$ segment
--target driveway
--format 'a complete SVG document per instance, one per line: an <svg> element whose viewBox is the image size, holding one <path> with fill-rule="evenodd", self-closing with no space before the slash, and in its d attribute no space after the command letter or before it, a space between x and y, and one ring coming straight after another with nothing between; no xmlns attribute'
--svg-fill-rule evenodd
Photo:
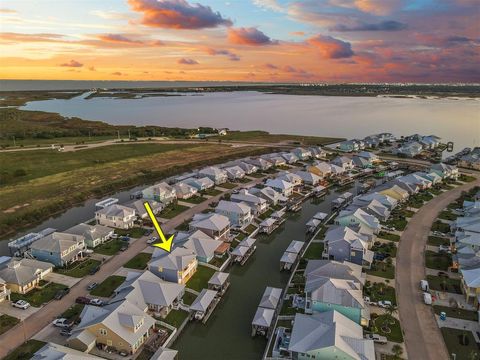
<svg viewBox="0 0 480 360"><path fill-rule="evenodd" d="M12 306L10 301L5 300L5 301L0 302L0 314L5 314L11 316L12 316L18 319L23 320L27 318L35 313L40 310L40 308L31 306L25 310L17 308Z"/></svg>
<svg viewBox="0 0 480 360"><path fill-rule="evenodd" d="M48 274L45 278L46 281L50 281L56 283L67 286L71 288L72 287L82 279L80 278L76 278L53 272Z"/></svg>
<svg viewBox="0 0 480 360"><path fill-rule="evenodd" d="M449 359L449 355L433 313L432 307L424 304L420 287L420 281L426 277L424 258L424 252L431 226L440 212L450 203L460 196L462 192L480 184L478 177L476 181L459 186L436 197L423 206L411 219L401 238L397 252L396 283L397 300L399 307L399 315L403 327L405 342L409 359L429 360Z"/></svg>

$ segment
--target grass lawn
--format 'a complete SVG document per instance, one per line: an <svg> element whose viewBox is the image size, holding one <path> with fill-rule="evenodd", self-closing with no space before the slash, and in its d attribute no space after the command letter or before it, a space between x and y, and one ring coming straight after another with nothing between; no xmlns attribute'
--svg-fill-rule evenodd
<svg viewBox="0 0 480 360"><path fill-rule="evenodd" d="M64 275L65 275L78 278L82 278L90 274L90 270L94 268L99 265L100 265L100 261L92 259L87 259L87 260L80 262L78 262L71 267L67 268L68 269L58 268L54 271Z"/></svg>
<svg viewBox="0 0 480 360"><path fill-rule="evenodd" d="M270 217L270 216L274 211L274 209L268 209L267 211L263 213L258 216L260 219L264 220Z"/></svg>
<svg viewBox="0 0 480 360"><path fill-rule="evenodd" d="M306 259L321 259L324 248L324 243L322 242L311 243L308 247L304 255L305 260Z"/></svg>
<svg viewBox="0 0 480 360"><path fill-rule="evenodd" d="M241 241L247 237L247 235L243 233L238 233L238 235L236 237L237 240Z"/></svg>
<svg viewBox="0 0 480 360"><path fill-rule="evenodd" d="M475 181L476 178L473 176L462 174L461 174L458 179L459 181L466 182L470 182Z"/></svg>
<svg viewBox="0 0 480 360"><path fill-rule="evenodd" d="M208 263L210 264L219 268L220 268L227 259L228 256L225 254L224 256L220 258L216 256L214 256L212 260Z"/></svg>
<svg viewBox="0 0 480 360"><path fill-rule="evenodd" d="M472 332L451 328L443 327L439 330L441 330L443 337L449 353L455 353L457 359L469 359L472 354L473 353L477 354L477 359L478 357L479 350L474 338ZM462 342L463 334L465 334L467 339L467 345L463 345ZM475 359L475 356L470 358Z"/></svg>
<svg viewBox="0 0 480 360"><path fill-rule="evenodd" d="M228 182L227 182L219 185L218 186L225 189L232 189L237 187L239 185L234 183Z"/></svg>
<svg viewBox="0 0 480 360"><path fill-rule="evenodd" d="M451 255L444 253L436 253L432 251L428 250L425 253L425 259L426 267L439 270L447 271L449 267L452 263Z"/></svg>
<svg viewBox="0 0 480 360"><path fill-rule="evenodd" d="M284 300L283 303L280 313L280 315L294 315L297 313L297 309L291 307L292 303L291 300Z"/></svg>
<svg viewBox="0 0 480 360"><path fill-rule="evenodd" d="M395 275L395 267L392 263L390 265L385 262L381 262L377 261L374 260L374 261L370 269L367 270L367 274L374 276L382 277L385 278L390 279L394 279Z"/></svg>
<svg viewBox="0 0 480 360"><path fill-rule="evenodd" d="M264 174L260 173L254 173L246 175L249 177L257 178L261 178L265 176Z"/></svg>
<svg viewBox="0 0 480 360"><path fill-rule="evenodd" d="M31 339L21 345L14 350L7 356L2 360L27 360L32 358L34 353L44 346L47 343L37 340Z"/></svg>
<svg viewBox="0 0 480 360"><path fill-rule="evenodd" d="M449 233L450 231L450 225L437 220L438 221L435 221L431 228L431 231L438 231L444 233Z"/></svg>
<svg viewBox="0 0 480 360"><path fill-rule="evenodd" d="M433 307L436 314L440 315L441 312L445 312L447 316L447 317L451 317L466 320L478 322L478 313L475 311L468 310L455 308L444 306L434 305Z"/></svg>
<svg viewBox="0 0 480 360"><path fill-rule="evenodd" d="M2 315L0 315L0 335L6 332L20 322L20 320L14 317L4 314Z"/></svg>
<svg viewBox="0 0 480 360"><path fill-rule="evenodd" d="M190 203L195 204L199 204L208 199L202 196L193 196L193 197L186 199L179 199L179 201L187 202Z"/></svg>
<svg viewBox="0 0 480 360"><path fill-rule="evenodd" d="M44 287L40 289L41 288L36 288L25 294L11 293L11 301L15 302L18 300L24 300L30 303L32 306L39 307L53 299L57 292L66 288L67 286L55 283L50 283Z"/></svg>
<svg viewBox="0 0 480 360"><path fill-rule="evenodd" d="M391 242L385 243L375 242L371 249L372 251L384 254L389 256L393 258L396 257L397 249L395 243Z"/></svg>
<svg viewBox="0 0 480 360"><path fill-rule="evenodd" d="M430 245L436 246L445 245L450 245L450 240L447 238L435 236L429 236L428 239L427 244Z"/></svg>
<svg viewBox="0 0 480 360"><path fill-rule="evenodd" d="M75 304L62 313L60 317L68 319L73 321L77 320L83 309L85 305L83 304Z"/></svg>
<svg viewBox="0 0 480 360"><path fill-rule="evenodd" d="M126 244L127 244L127 242L119 239L112 239L107 242L96 247L94 250L96 253L109 256L115 255L119 252L121 247Z"/></svg>
<svg viewBox="0 0 480 360"><path fill-rule="evenodd" d="M115 233L120 236L126 236L134 238L139 238L145 235L146 229L145 229L138 227L134 227L130 229L115 229Z"/></svg>
<svg viewBox="0 0 480 360"><path fill-rule="evenodd" d="M245 231L249 234L253 233L257 228L255 225L251 224L249 225L245 228Z"/></svg>
<svg viewBox="0 0 480 360"><path fill-rule="evenodd" d="M141 252L143 253L139 253L132 258L126 263L123 266L126 268L142 270L146 268L147 267L147 263L150 261L152 254Z"/></svg>
<svg viewBox="0 0 480 360"><path fill-rule="evenodd" d="M428 191L434 195L439 195L443 192L439 189L435 188L432 188Z"/></svg>
<svg viewBox="0 0 480 360"><path fill-rule="evenodd" d="M396 299L395 288L381 283L370 283L370 286L364 286L364 295L369 296L371 301L377 302L383 300L387 300L392 302L392 304L396 305Z"/></svg>
<svg viewBox="0 0 480 360"><path fill-rule="evenodd" d="M386 220L386 225L394 228L399 231L404 231L408 223L407 220L399 218L392 218L387 221Z"/></svg>
<svg viewBox="0 0 480 360"><path fill-rule="evenodd" d="M169 204L159 215L159 217L169 219L171 219L178 215L189 208L186 206L181 205L177 204Z"/></svg>
<svg viewBox="0 0 480 360"><path fill-rule="evenodd" d="M445 210L440 213L438 217L440 219L453 221L457 219L458 216L454 214L450 211Z"/></svg>
<svg viewBox="0 0 480 360"><path fill-rule="evenodd" d="M444 291L453 293L462 294L461 285L461 281L458 279L453 279L439 276L427 275L427 280L429 284L430 289L440 291Z"/></svg>
<svg viewBox="0 0 480 360"><path fill-rule="evenodd" d="M390 324L387 315L382 315L377 317L374 321L374 325L378 331L374 331L382 336L386 336L389 342L390 341L399 343L403 342L403 336L399 322L397 319L394 319L394 324ZM382 324L388 320L388 328L391 330L388 333L382 330Z"/></svg>
<svg viewBox="0 0 480 360"><path fill-rule="evenodd" d="M215 196L220 194L223 192L219 190L214 188L209 188L211 189L208 189L202 192L203 195Z"/></svg>
<svg viewBox="0 0 480 360"><path fill-rule="evenodd" d="M196 295L186 291L183 296L182 299L183 303L186 305L191 305L196 298L198 296Z"/></svg>
<svg viewBox="0 0 480 360"><path fill-rule="evenodd" d="M91 295L95 296L106 297L110 297L118 286L124 282L125 278L125 277L121 276L113 275L106 279L90 292Z"/></svg>
<svg viewBox="0 0 480 360"><path fill-rule="evenodd" d="M380 232L378 235L378 237L384 239L392 241L394 241L398 242L400 239L400 235L389 233L384 231L380 231Z"/></svg>
<svg viewBox="0 0 480 360"><path fill-rule="evenodd" d="M178 310L172 309L167 316L163 321L177 328L179 327L188 316L189 312L182 310Z"/></svg>
<svg viewBox="0 0 480 360"><path fill-rule="evenodd" d="M181 224L175 228L176 230L181 231L188 231L189 229L189 224L191 220L192 219L184 221L182 224Z"/></svg>
<svg viewBox="0 0 480 360"><path fill-rule="evenodd" d="M199 292L204 288L208 288L208 282L215 272L215 270L208 267L199 265L197 268L197 270L187 283L186 286L189 288Z"/></svg>
<svg viewBox="0 0 480 360"><path fill-rule="evenodd" d="M323 225L322 225L319 231L315 237L315 239L323 240L325 236L326 231L327 233L328 227Z"/></svg>

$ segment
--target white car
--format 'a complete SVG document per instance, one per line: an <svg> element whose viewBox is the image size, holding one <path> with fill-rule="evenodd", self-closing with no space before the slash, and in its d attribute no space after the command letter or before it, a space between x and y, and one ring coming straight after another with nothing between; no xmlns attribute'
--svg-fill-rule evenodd
<svg viewBox="0 0 480 360"><path fill-rule="evenodd" d="M92 254L95 252L91 249L85 249L83 252L86 254Z"/></svg>
<svg viewBox="0 0 480 360"><path fill-rule="evenodd" d="M371 301L370 297L366 296L364 298L364 302L369 305L377 305L377 302Z"/></svg>
<svg viewBox="0 0 480 360"><path fill-rule="evenodd" d="M30 307L30 305L27 301L23 300L19 300L17 301L12 303L12 306L18 308L25 310L26 309Z"/></svg>
<svg viewBox="0 0 480 360"><path fill-rule="evenodd" d="M54 326L62 328L70 328L72 324L72 322L67 319L63 318L57 318L59 319L55 319L52 323Z"/></svg>
<svg viewBox="0 0 480 360"><path fill-rule="evenodd" d="M147 244L152 244L158 241L157 237L152 237L147 240Z"/></svg>
<svg viewBox="0 0 480 360"><path fill-rule="evenodd" d="M386 308L390 306L392 306L392 305L391 301L383 300L385 301L379 301L378 304L379 307Z"/></svg>
<svg viewBox="0 0 480 360"><path fill-rule="evenodd" d="M387 342L387 338L383 336L381 336L377 334L366 334L364 338L370 340L372 340L376 343L382 344L386 344Z"/></svg>
<svg viewBox="0 0 480 360"><path fill-rule="evenodd" d="M96 298L92 299L91 299L89 303L90 305L99 306L103 306L104 304L105 303L101 300Z"/></svg>

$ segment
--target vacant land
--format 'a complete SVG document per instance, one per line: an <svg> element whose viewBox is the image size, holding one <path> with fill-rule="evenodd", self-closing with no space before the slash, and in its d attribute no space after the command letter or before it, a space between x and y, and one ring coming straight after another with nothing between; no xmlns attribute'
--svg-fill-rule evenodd
<svg viewBox="0 0 480 360"><path fill-rule="evenodd" d="M0 335L6 332L11 328L18 324L20 320L14 317L4 314L2 315L0 315Z"/></svg>
<svg viewBox="0 0 480 360"><path fill-rule="evenodd" d="M143 253L143 252L136 255L126 263L124 265L125 268L128 268L142 270L146 268L147 264L150 260L152 255L148 253Z"/></svg>
<svg viewBox="0 0 480 360"><path fill-rule="evenodd" d="M304 255L305 260L306 259L321 259L324 248L324 243L322 242L317 242L315 243L311 243L307 249Z"/></svg>
<svg viewBox="0 0 480 360"><path fill-rule="evenodd" d="M428 268L446 271L448 270L452 263L452 260L451 255L444 253L436 253L432 251L428 250L425 253L425 259L426 267Z"/></svg>
<svg viewBox="0 0 480 360"><path fill-rule="evenodd" d="M46 343L38 340L30 339L14 350L7 356L2 360L24 360L31 359L34 353L44 346Z"/></svg>
<svg viewBox="0 0 480 360"><path fill-rule="evenodd" d="M478 358L479 350L476 343L475 339L471 331L461 330L452 328L442 327L441 330L446 345L449 353L455 353L458 360L459 359L474 359Z"/></svg>
<svg viewBox="0 0 480 360"><path fill-rule="evenodd" d="M11 293L11 299L14 303L19 300L24 300L28 302L33 306L38 307L42 306L45 303L47 303L53 299L57 292L66 288L66 286L60 284L54 283L50 283L42 288L36 288L25 294Z"/></svg>
<svg viewBox="0 0 480 360"><path fill-rule="evenodd" d="M78 278L82 278L90 274L90 271L94 268L100 265L100 261L92 259L88 259L81 262L76 262L70 267L59 269L61 268L55 269L55 272L69 276Z"/></svg>
<svg viewBox="0 0 480 360"><path fill-rule="evenodd" d="M190 278L186 285L189 288L198 292L200 292L203 288L207 288L208 286L208 282L215 272L215 270L211 268L204 266L198 265L197 270L194 275Z"/></svg>
<svg viewBox="0 0 480 360"><path fill-rule="evenodd" d="M291 143L295 143L305 145L323 145L335 143L344 140L341 138L331 138L312 136L291 135L281 134L271 134L265 131L231 131L225 136L217 137L223 140L242 141L256 142L263 143L276 143L280 142Z"/></svg>
<svg viewBox="0 0 480 360"><path fill-rule="evenodd" d="M121 276L113 275L106 279L90 292L91 295L95 296L106 297L110 297L113 293L116 288L124 282L125 278L125 277Z"/></svg>
<svg viewBox="0 0 480 360"><path fill-rule="evenodd" d="M124 241L120 239L113 239L96 247L94 251L99 254L105 255L109 256L116 255L124 245L128 245L128 242Z"/></svg>

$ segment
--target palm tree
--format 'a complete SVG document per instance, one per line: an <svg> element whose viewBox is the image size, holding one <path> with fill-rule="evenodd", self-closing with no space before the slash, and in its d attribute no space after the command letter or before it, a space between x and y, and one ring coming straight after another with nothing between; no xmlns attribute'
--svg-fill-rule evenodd
<svg viewBox="0 0 480 360"><path fill-rule="evenodd" d="M400 360L403 353L403 349L399 344L395 344L392 348L393 358L396 360Z"/></svg>
<svg viewBox="0 0 480 360"><path fill-rule="evenodd" d="M385 309L387 319L390 320L390 324L395 324L395 319L393 315L397 313L398 311L398 309L396 305L392 304L390 305L388 305Z"/></svg>

